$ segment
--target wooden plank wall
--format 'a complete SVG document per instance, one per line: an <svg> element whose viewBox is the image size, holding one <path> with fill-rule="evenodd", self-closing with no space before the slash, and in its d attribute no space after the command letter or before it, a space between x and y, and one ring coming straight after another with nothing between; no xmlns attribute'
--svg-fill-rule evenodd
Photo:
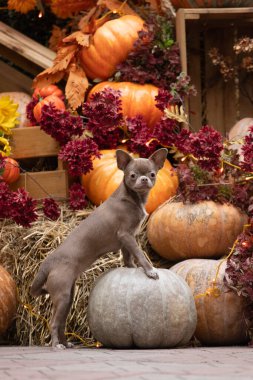
<svg viewBox="0 0 253 380"><path fill-rule="evenodd" d="M234 81L224 82L218 70L212 63L208 55L208 51L213 47L217 47L223 55L233 55L233 50L232 48L236 32L239 37L248 36L253 38L253 28L241 22L236 23L229 20L216 21L210 20L199 20L189 22L186 32L187 42L187 54L188 72L192 79L192 83L196 86L198 93L197 97L190 97L189 106L190 124L193 130L197 130L205 123L211 125L221 132L225 136L230 128L234 125L236 121L244 117L253 117L253 104L246 98L240 90L239 103L236 98L236 89ZM248 90L252 89L251 93L253 96L253 73L248 75L246 83ZM239 75L239 81L241 87L243 75Z"/></svg>

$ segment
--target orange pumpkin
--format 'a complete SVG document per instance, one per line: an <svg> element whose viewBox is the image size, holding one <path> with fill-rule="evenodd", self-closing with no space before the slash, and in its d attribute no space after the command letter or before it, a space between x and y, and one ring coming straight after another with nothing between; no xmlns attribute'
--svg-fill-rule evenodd
<svg viewBox="0 0 253 380"><path fill-rule="evenodd" d="M115 150L101 150L102 157L100 159L96 158L93 162L94 169L87 174L82 176L82 184L89 199L96 205L98 205L106 200L118 187L122 181L123 177L123 172L117 168L116 157ZM167 159L164 166L158 173L155 186L150 192L147 202L146 207L147 212L149 213L153 212L156 208L175 194L178 186L178 179L169 161ZM135 157L139 157L136 154Z"/></svg>
<svg viewBox="0 0 253 380"><path fill-rule="evenodd" d="M142 30L144 22L140 17L133 15L126 15L117 19L111 20L106 23L96 30L89 47L84 47L80 53L80 61L83 68L88 77L92 79L99 78L105 80L112 76L116 70L116 66L127 58L128 54L133 50L133 46L138 37L138 31Z"/></svg>
<svg viewBox="0 0 253 380"><path fill-rule="evenodd" d="M19 179L20 175L20 169L19 165L17 161L9 157L8 156L5 160L5 166L2 174L2 178L6 183L10 184L15 182Z"/></svg>
<svg viewBox="0 0 253 380"><path fill-rule="evenodd" d="M50 95L41 100L37 103L33 110L33 112L35 119L39 122L41 119L41 115L42 107L45 105L49 105L47 104L52 103L56 108L57 109L65 111L65 105L64 103L58 96L54 95Z"/></svg>
<svg viewBox="0 0 253 380"><path fill-rule="evenodd" d="M149 127L151 128L160 120L162 116L162 112L156 107L156 103L155 98L158 93L158 89L155 85L147 84L142 85L129 82L110 82L102 82L94 86L89 93L88 101L94 93L99 92L109 87L115 90L119 90L121 92L122 108L122 112L124 116L129 117L134 117L139 114L143 116Z"/></svg>
<svg viewBox="0 0 253 380"><path fill-rule="evenodd" d="M17 307L17 294L16 285L14 281L8 272L0 265L0 336L4 333L10 325L12 321L16 311Z"/></svg>
<svg viewBox="0 0 253 380"><path fill-rule="evenodd" d="M57 86L52 84L39 89L41 88L35 88L33 95L33 98L37 99L40 98L44 98L50 95L54 95L59 97L60 98L64 98L64 96L62 90Z"/></svg>
<svg viewBox="0 0 253 380"><path fill-rule="evenodd" d="M184 204L181 202L168 202L163 205L153 214L149 220L147 228L147 235L153 249L160 255L172 261L177 261L189 258L205 258L220 257L229 252L237 236L242 232L244 224L247 223L247 216L234 206L226 204L221 204L210 201L205 201L195 204Z"/></svg>
<svg viewBox="0 0 253 380"><path fill-rule="evenodd" d="M245 343L250 339L247 336L247 327L244 318L244 306L245 308L244 298L239 296L235 293L226 287L223 280L225 275L226 261L221 264L216 285L220 292L220 295L215 297L213 294L201 296L211 287L212 281L215 278L217 269L221 261L204 259L191 259L178 263L169 269L181 276L188 284L195 298L195 303L197 311L197 325L195 333L196 338L203 344L208 345L231 345Z"/></svg>

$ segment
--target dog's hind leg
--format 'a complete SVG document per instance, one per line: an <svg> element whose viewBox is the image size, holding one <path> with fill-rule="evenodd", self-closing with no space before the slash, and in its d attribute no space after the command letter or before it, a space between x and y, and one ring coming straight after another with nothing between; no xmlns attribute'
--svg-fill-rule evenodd
<svg viewBox="0 0 253 380"><path fill-rule="evenodd" d="M74 272L71 271L71 268L66 274L65 267L58 267L56 271L50 273L48 277L47 284L47 290L51 297L53 305L53 310L52 317L50 323L51 334L52 342L53 347L61 348L65 349L68 345L64 334L66 321L69 312L72 304L74 289L75 279Z"/></svg>
<svg viewBox="0 0 253 380"><path fill-rule="evenodd" d="M52 295L53 307L53 313L50 324L51 332L52 343L52 347L61 348L63 349L70 346L67 342L65 335L65 330L66 320L72 304L74 284L71 286L61 290L60 294Z"/></svg>

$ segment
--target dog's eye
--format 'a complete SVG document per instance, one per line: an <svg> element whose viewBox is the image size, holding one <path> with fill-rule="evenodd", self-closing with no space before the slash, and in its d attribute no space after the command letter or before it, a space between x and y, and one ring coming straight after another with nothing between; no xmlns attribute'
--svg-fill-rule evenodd
<svg viewBox="0 0 253 380"><path fill-rule="evenodd" d="M151 172L150 175L151 178L155 178L156 176L157 175L153 172Z"/></svg>
<svg viewBox="0 0 253 380"><path fill-rule="evenodd" d="M130 175L131 179L135 179L136 178L136 174L134 173L133 173Z"/></svg>

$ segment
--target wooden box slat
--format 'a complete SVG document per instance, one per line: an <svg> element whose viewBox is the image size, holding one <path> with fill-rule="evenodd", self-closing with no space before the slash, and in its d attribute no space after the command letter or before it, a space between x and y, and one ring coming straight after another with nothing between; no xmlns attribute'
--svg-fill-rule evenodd
<svg viewBox="0 0 253 380"><path fill-rule="evenodd" d="M56 54L51 50L36 42L30 38L10 27L2 22L0 22L0 44L20 55L27 59L31 62L43 68L47 68L51 66Z"/></svg>
<svg viewBox="0 0 253 380"><path fill-rule="evenodd" d="M12 140L12 157L16 159L30 158L35 157L42 157L57 156L59 149L59 144L51 137L43 131L38 126L33 127L17 128L13 129Z"/></svg>
<svg viewBox="0 0 253 380"><path fill-rule="evenodd" d="M18 181L10 185L12 190L16 190L19 188L25 188L33 198L38 199L45 198L49 196L55 199L66 199L68 195L68 179L66 170L56 170L52 171L31 172L21 175Z"/></svg>
<svg viewBox="0 0 253 380"><path fill-rule="evenodd" d="M20 175L19 180L11 185L11 190L16 190L19 188L25 188L34 199L40 199L51 196L55 199L66 199L68 196L68 187L69 187L67 170L63 170L60 159L58 161L58 169L53 171L28 172ZM56 141L37 126L33 127L17 128L13 130L11 143L12 149L12 157L18 160L21 159L57 156L59 149L59 145Z"/></svg>

